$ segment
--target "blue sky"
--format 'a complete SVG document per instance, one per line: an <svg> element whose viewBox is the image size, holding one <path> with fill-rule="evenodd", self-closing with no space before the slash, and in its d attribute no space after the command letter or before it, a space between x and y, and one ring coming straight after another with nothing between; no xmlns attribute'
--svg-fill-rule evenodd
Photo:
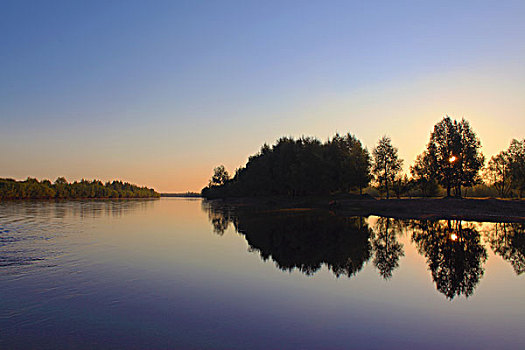
<svg viewBox="0 0 525 350"><path fill-rule="evenodd" d="M232 172L265 142L272 143L282 135L313 135L323 140L337 132L354 132L370 149L383 134L391 135L408 167L425 145L433 125L447 113L454 117L468 119L482 140L485 154L489 156L507 147L512 138L524 138L525 105L525 2L521 1L361 1L261 1L1 1L1 28L0 131L0 176L20 178L31 176L54 178L64 175L71 180L82 178L120 178L166 191L199 190L207 181L214 166L224 163Z"/></svg>

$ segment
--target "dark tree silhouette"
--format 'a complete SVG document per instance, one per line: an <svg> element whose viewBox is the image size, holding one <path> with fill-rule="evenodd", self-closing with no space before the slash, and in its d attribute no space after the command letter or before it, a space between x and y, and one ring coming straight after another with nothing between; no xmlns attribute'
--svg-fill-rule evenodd
<svg viewBox="0 0 525 350"><path fill-rule="evenodd" d="M405 173L404 175L400 175L395 178L392 184L392 189L396 195L398 199L403 195L409 193L414 186L414 184L413 180L409 179L407 175Z"/></svg>
<svg viewBox="0 0 525 350"><path fill-rule="evenodd" d="M482 167L484 162L484 158L480 151L481 145L479 140L467 121L463 119L459 122L446 116L443 120L436 124L432 133L426 150L423 154L418 162L418 166L426 167L420 172L423 174L431 174L431 177L437 180L447 191L447 196L450 196L452 187L456 192L456 196L461 197L461 186L470 187L480 182L479 171Z"/></svg>
<svg viewBox="0 0 525 350"><path fill-rule="evenodd" d="M498 155L491 157L491 158L485 170L485 177L488 183L489 183L495 187L501 197L507 197L512 187L511 169L510 171L511 164L508 152L502 150Z"/></svg>
<svg viewBox="0 0 525 350"><path fill-rule="evenodd" d="M258 196L279 195L296 196L316 194L325 194L337 192L347 192L352 189L361 189L367 186L370 180L370 158L368 152L353 135L348 134L344 136L337 135L332 139L323 144L317 139L306 137L295 140L291 138L280 138L274 146L263 145L259 153L249 158L246 166L237 170L233 179L226 181L216 181L212 179L209 186L202 190L202 195L207 198L214 198L244 196Z"/></svg>
<svg viewBox="0 0 525 350"><path fill-rule="evenodd" d="M348 191L358 187L360 191L367 186L371 179L370 172L371 161L368 151L362 147L361 142L351 134L343 136L336 134L332 140L329 140L325 147L325 161L329 169L328 173L330 186L330 190L335 191Z"/></svg>
<svg viewBox="0 0 525 350"><path fill-rule="evenodd" d="M230 178L228 173L225 168L224 165L220 165L214 169L214 173L209 183L210 187L215 186L221 186L225 184L229 181Z"/></svg>
<svg viewBox="0 0 525 350"><path fill-rule="evenodd" d="M523 191L525 190L525 139L520 141L513 139L511 143L507 152L509 159L510 171L512 188L518 192L519 198L522 198Z"/></svg>
<svg viewBox="0 0 525 350"><path fill-rule="evenodd" d="M433 175L434 171L432 168L431 160L426 150L422 154L418 155L414 164L410 169L411 174L416 186L420 189L423 196L436 196L439 190L437 182Z"/></svg>
<svg viewBox="0 0 525 350"><path fill-rule="evenodd" d="M480 244L480 235L472 224L465 226L459 221L450 221L446 222L440 221L414 221L410 222L413 230L412 240L418 248L419 252L426 257L437 289L448 298L452 299L456 296L464 295L467 297L473 294L474 290L484 273L483 265L487 258L486 249Z"/></svg>
<svg viewBox="0 0 525 350"><path fill-rule="evenodd" d="M403 160L399 159L398 154L398 149L392 146L390 137L384 136L378 141L378 145L373 149L373 163L372 170L380 187L385 189L387 200L389 197L389 191L396 177L402 169Z"/></svg>

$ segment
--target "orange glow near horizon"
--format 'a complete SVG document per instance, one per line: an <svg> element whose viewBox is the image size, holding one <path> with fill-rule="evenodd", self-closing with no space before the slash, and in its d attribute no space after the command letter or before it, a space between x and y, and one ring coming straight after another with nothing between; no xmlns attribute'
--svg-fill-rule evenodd
<svg viewBox="0 0 525 350"><path fill-rule="evenodd" d="M201 129L198 139L188 131L193 126L189 120L177 130L172 120L164 120L160 117L153 123L146 121L124 126L117 134L92 130L97 139L79 138L74 125L70 130L54 129L47 132L14 128L0 139L2 170L0 176L23 180L29 176L53 180L62 175L69 181L82 179L121 180L153 188L160 192L174 192L199 191L206 186L215 166L223 164L231 175L237 168L245 165L250 155L256 154L264 143L272 145L282 136L300 137L304 135L312 136L324 141L336 133L352 133L371 151L382 134L390 136L404 162L405 171L425 148L434 125L447 113L454 119L467 118L482 143L482 150L487 159L508 147L512 138L522 139L525 127L520 118L525 108L522 98L525 88L503 73L493 73L490 79L480 79L474 70L463 72L449 72L436 77L431 75L407 82L403 80L385 82L353 90L345 90L333 95L322 95L285 106L246 106L243 110L245 118L225 119L223 123ZM448 83L451 79L463 82L451 89ZM499 84L488 84L495 79ZM166 105L166 115L171 111ZM419 104L413 101L428 101ZM405 125L410 125L409 133Z"/></svg>

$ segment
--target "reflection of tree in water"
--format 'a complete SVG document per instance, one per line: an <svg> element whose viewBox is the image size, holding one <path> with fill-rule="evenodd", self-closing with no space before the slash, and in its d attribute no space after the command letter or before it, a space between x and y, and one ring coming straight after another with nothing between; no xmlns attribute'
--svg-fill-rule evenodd
<svg viewBox="0 0 525 350"><path fill-rule="evenodd" d="M521 223L499 223L494 225L494 229L487 232L486 237L493 251L511 264L517 275L522 274L525 270L525 224Z"/></svg>
<svg viewBox="0 0 525 350"><path fill-rule="evenodd" d="M230 217L225 213L221 213L215 212L210 210L209 212L208 210L208 217L213 226L214 230L215 233L222 236L227 229L229 225L230 221Z"/></svg>
<svg viewBox="0 0 525 350"><path fill-rule="evenodd" d="M215 210L214 214L210 216L215 232L220 234L225 231L217 230L224 221L233 222L237 231L245 236L252 252L258 252L263 260L272 259L280 269L290 271L296 268L308 276L317 272L324 263L337 277L344 275L350 277L359 272L370 257L370 246L369 239L371 232L365 220L361 218L348 218L335 216L325 212L311 211L289 212L260 212L236 211L234 216L226 210ZM216 219L215 215L219 216L224 215L222 219Z"/></svg>
<svg viewBox="0 0 525 350"><path fill-rule="evenodd" d="M450 299L463 294L467 297L473 294L474 290L484 273L483 263L487 260L486 250L480 243L480 235L473 225L462 225L461 221L436 221L434 222L413 220L411 224L413 231L412 239L415 243L420 253L426 257L434 281L438 290Z"/></svg>
<svg viewBox="0 0 525 350"><path fill-rule="evenodd" d="M379 270L379 274L385 279L389 279L392 275L393 271L399 266L399 261L400 257L404 256L403 245L397 241L397 233L401 232L401 221L389 218L379 217L374 227L374 232L372 242L372 248L374 252L374 257L373 262L375 267Z"/></svg>
<svg viewBox="0 0 525 350"><path fill-rule="evenodd" d="M258 251L262 258L266 260L271 257L280 269L289 270L296 268L308 275L315 273L324 263L336 276L345 275L350 277L359 271L370 256L370 246L368 241L370 230L364 220L355 218L346 218L322 214L314 215L301 213L291 214L276 213L259 217L240 217L236 227L239 232L244 234L253 251Z"/></svg>
<svg viewBox="0 0 525 350"><path fill-rule="evenodd" d="M213 227L214 233L222 236L229 226L230 222L234 222L235 218L233 215L233 212L231 208L213 205L213 202L203 201L201 205L203 210L207 212L209 219Z"/></svg>

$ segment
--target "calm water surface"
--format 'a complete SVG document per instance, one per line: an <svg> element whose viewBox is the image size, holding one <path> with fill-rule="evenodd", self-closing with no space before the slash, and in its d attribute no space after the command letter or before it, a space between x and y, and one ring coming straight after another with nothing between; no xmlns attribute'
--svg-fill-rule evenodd
<svg viewBox="0 0 525 350"><path fill-rule="evenodd" d="M525 349L525 226L521 224L403 221L375 217L365 218L340 217L331 213L302 210L275 212L234 211L199 200L163 198L159 200L113 201L18 202L0 203L0 349L123 348L130 349L181 348L270 349L323 348L338 349L424 348L429 349Z"/></svg>

